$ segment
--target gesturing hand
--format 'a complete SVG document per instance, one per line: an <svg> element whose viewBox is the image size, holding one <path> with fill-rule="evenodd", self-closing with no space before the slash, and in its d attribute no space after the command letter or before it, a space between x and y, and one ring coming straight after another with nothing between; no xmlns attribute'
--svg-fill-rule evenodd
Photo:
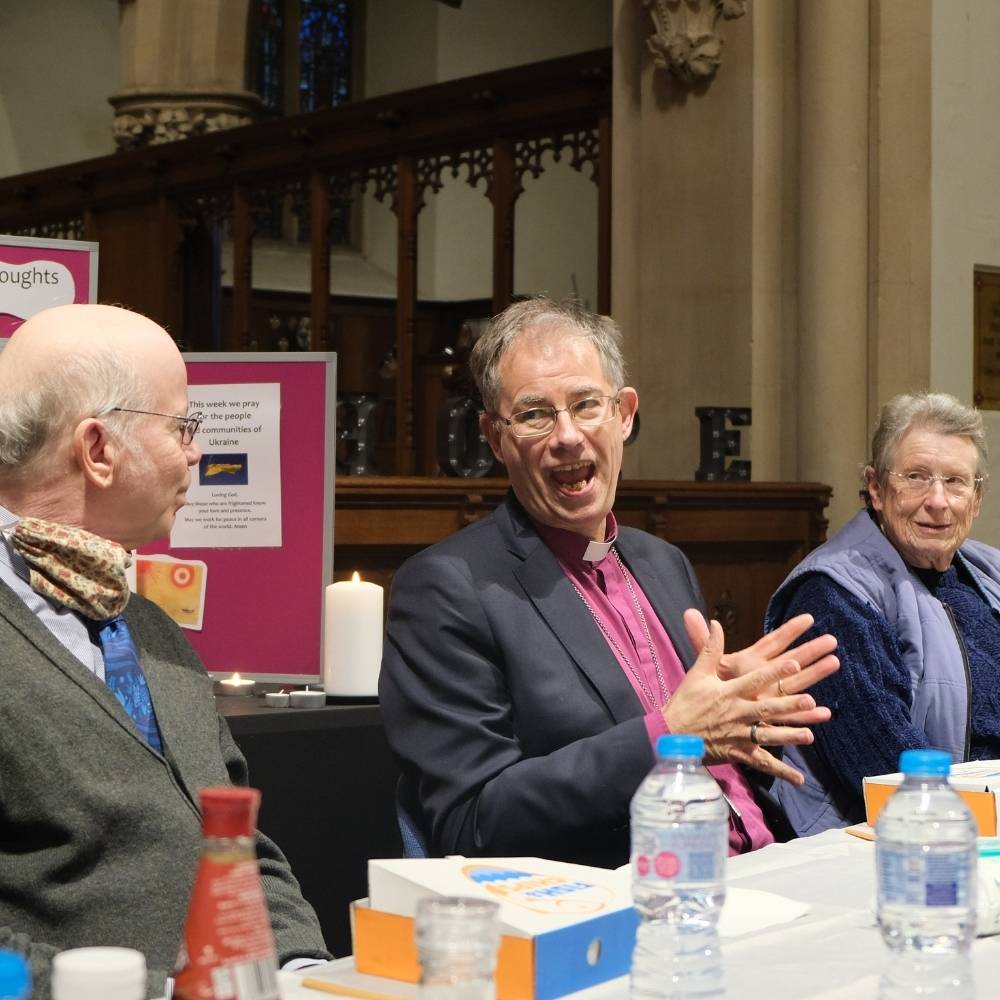
<svg viewBox="0 0 1000 1000"><path fill-rule="evenodd" d="M731 654L725 654L723 630L715 620L708 627L700 613L690 608L684 615L689 635L700 656L664 708L664 719L672 732L698 734L705 740L705 757L708 762L735 761L800 785L804 779L799 771L776 758L759 744L776 745L807 744L813 741L812 731L803 727L828 720L831 712L802 691L839 668L839 662L832 654L837 641L829 635L812 640L788 652L788 647L813 624L810 615L800 615L745 649Z"/></svg>

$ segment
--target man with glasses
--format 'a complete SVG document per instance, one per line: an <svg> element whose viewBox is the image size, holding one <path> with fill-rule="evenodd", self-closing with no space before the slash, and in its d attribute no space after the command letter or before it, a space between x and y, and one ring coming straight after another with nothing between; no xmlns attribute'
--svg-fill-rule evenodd
<svg viewBox="0 0 1000 1000"><path fill-rule="evenodd" d="M408 561L393 582L380 683L381 704L388 737L403 773L400 795L433 854L532 855L614 867L628 860L628 802L653 762L653 743L665 731L696 733L705 737L708 757L731 805L730 848L735 852L762 846L773 838L739 763L796 782L802 777L762 747L811 742L811 725L829 717L804 690L837 667L832 636L819 637L787 654L786 650L813 621L804 615L742 652L724 656L720 625L707 626L699 611L703 603L691 566L680 551L647 533L617 526L612 510L623 453L638 407L638 392L626 384L618 329L612 321L570 304L535 298L514 304L492 320L469 360L485 406L480 429L509 473L511 493L492 515Z"/></svg>
<svg viewBox="0 0 1000 1000"><path fill-rule="evenodd" d="M968 538L982 503L986 478L986 440L981 413L944 393L915 393L896 396L881 408L861 493L866 505L840 531L797 566L772 599L767 618L772 625L809 609L816 617L816 626L836 632L840 645L842 671L817 686L818 696L837 709L835 719L817 731L814 746L791 748L785 757L805 774L803 786L776 790L792 825L803 836L864 819L863 777L895 772L901 751L928 748L947 749L955 761L1000 758L1000 550Z"/></svg>
<svg viewBox="0 0 1000 1000"><path fill-rule="evenodd" d="M195 436L202 415L188 413L186 368L172 338L154 322L121 308L71 304L43 311L23 324L0 353L0 686L0 946L23 951L32 961L35 997L48 997L49 961L58 950L84 945L128 945L146 954L151 993L159 994L175 963L201 843L197 793L204 785L246 784L246 763L215 709L210 678L180 631L158 607L128 591L125 575L130 550L169 533L200 455ZM316 918L277 847L260 834L256 845L278 951L283 960L328 957Z"/></svg>

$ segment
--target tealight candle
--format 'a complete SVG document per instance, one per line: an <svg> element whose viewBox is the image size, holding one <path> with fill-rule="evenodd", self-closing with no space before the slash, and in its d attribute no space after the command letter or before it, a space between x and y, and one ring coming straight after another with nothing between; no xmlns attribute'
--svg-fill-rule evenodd
<svg viewBox="0 0 1000 1000"><path fill-rule="evenodd" d="M290 704L291 708L321 708L325 706L326 702L326 695L325 691L319 690L306 689L289 692Z"/></svg>
<svg viewBox="0 0 1000 1000"><path fill-rule="evenodd" d="M265 694L265 702L268 707L277 708L285 708L289 707L290 701L289 693L283 691L279 692L269 692Z"/></svg>
<svg viewBox="0 0 1000 1000"><path fill-rule="evenodd" d="M350 581L339 581L327 587L325 594L324 663L323 680L326 693L341 696L376 696L382 651L383 617L383 587L362 580L356 571Z"/></svg>
<svg viewBox="0 0 1000 1000"><path fill-rule="evenodd" d="M237 671L229 678L225 678L219 681L216 689L216 693L226 696L241 695L252 695L254 692L254 680L250 678L242 678Z"/></svg>

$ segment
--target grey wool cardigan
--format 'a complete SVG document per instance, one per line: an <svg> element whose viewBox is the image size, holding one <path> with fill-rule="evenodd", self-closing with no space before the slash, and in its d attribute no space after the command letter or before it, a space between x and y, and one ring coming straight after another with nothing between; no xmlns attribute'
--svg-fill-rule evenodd
<svg viewBox="0 0 1000 1000"><path fill-rule="evenodd" d="M200 848L199 788L215 784L246 784L246 764L225 723L215 710L210 677L176 625L157 606L134 594L125 612L146 676L166 749L161 757L145 743L108 687L65 649L6 585L0 584L0 944L29 954L35 981L34 998L48 998L49 960L59 949L111 943L144 952L149 969L148 995L159 995L175 961ZM277 845L258 833L256 847L280 960L304 954L328 958L318 922Z"/></svg>

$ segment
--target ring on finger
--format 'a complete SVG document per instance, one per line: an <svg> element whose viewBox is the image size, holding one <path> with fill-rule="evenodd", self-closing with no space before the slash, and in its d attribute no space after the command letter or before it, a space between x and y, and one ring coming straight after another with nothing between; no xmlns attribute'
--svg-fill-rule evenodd
<svg viewBox="0 0 1000 1000"><path fill-rule="evenodd" d="M758 722L753 722L750 726L749 740L756 745L760 745L760 742L758 738L758 730L760 723Z"/></svg>
<svg viewBox="0 0 1000 1000"><path fill-rule="evenodd" d="M784 691L782 683L782 679L779 678L777 682L777 686L780 696L786 696L786 692Z"/></svg>

